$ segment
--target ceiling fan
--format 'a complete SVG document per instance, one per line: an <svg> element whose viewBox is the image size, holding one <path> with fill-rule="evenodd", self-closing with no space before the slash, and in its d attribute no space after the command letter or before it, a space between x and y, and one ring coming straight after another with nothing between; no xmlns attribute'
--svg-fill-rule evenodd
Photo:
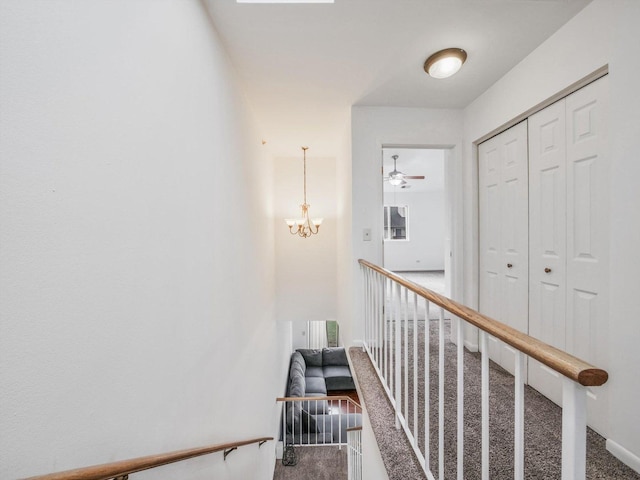
<svg viewBox="0 0 640 480"><path fill-rule="evenodd" d="M407 179L422 179L426 178L422 175L417 176L407 175L399 171L396 164L399 155L391 155L394 162L394 169L390 172L388 176L384 177L384 179L389 181L390 184L396 186L401 186L401 188L409 188L408 184Z"/></svg>

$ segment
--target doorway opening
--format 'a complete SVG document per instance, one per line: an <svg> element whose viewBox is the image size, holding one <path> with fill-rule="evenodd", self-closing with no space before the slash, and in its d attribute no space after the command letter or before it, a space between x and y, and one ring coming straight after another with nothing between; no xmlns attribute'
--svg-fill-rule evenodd
<svg viewBox="0 0 640 480"><path fill-rule="evenodd" d="M451 296L451 225L450 216L451 202L447 191L449 168L446 160L450 154L450 149L413 146L382 146L383 205L382 209L383 225L383 267L440 294Z"/></svg>

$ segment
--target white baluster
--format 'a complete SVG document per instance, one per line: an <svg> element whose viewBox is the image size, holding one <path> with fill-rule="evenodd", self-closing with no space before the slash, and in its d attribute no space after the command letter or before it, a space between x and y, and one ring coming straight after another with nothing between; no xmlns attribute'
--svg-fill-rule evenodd
<svg viewBox="0 0 640 480"><path fill-rule="evenodd" d="M376 274L377 279L376 300L376 365L379 371L381 371L381 347L382 349L381 342L382 334L381 332L383 324L382 321L382 309L381 304L382 280L380 274Z"/></svg>
<svg viewBox="0 0 640 480"><path fill-rule="evenodd" d="M457 476L458 480L464 480L464 351L463 322L461 319L457 319Z"/></svg>
<svg viewBox="0 0 640 480"><path fill-rule="evenodd" d="M381 374L383 373L383 363L384 333L384 308L383 304L384 300L384 280L381 274L379 274L378 285L378 354L378 367Z"/></svg>
<svg viewBox="0 0 640 480"><path fill-rule="evenodd" d="M524 480L524 384L525 362L525 355L521 351L516 351L515 362L515 377L514 381L515 387L515 399L514 414L515 418L514 435L514 480Z"/></svg>
<svg viewBox="0 0 640 480"><path fill-rule="evenodd" d="M404 356L404 407L403 416L405 421L405 425L408 427L408 354L408 289L403 288L404 292L403 301L403 309L404 317L403 321L404 333L404 344L403 348Z"/></svg>
<svg viewBox="0 0 640 480"><path fill-rule="evenodd" d="M370 279L370 270L366 268L364 272L365 296L365 309L364 315L365 319L364 324L364 330L363 351L365 351L368 345L369 341L369 335L368 337L371 312L371 303L370 290L371 286Z"/></svg>
<svg viewBox="0 0 640 480"><path fill-rule="evenodd" d="M481 420L482 424L481 431L481 439L482 449L481 453L482 463L482 480L489 480L489 361L488 342L487 335L484 331L480 331L481 367Z"/></svg>
<svg viewBox="0 0 640 480"><path fill-rule="evenodd" d="M445 362L444 353L445 344L444 325L444 314L442 308L440 308L439 321L439 383L438 390L439 394L438 411L438 424L439 429L438 446L438 452L439 466L438 471L440 480L444 480L444 360Z"/></svg>
<svg viewBox="0 0 640 480"><path fill-rule="evenodd" d="M416 444L418 444L418 332L417 309L418 303L418 296L414 292L413 301L413 368L413 417L414 433L413 433Z"/></svg>
<svg viewBox="0 0 640 480"><path fill-rule="evenodd" d="M388 327L388 318L390 318L390 309L388 305L389 302L387 297L391 298L390 297L389 284L389 280L385 278L384 281L384 300L383 323L383 377L385 385L388 385L388 353L389 347L388 342L389 338Z"/></svg>
<svg viewBox="0 0 640 480"><path fill-rule="evenodd" d="M340 398L338 401L338 424L337 426L338 430L339 444L339 448L340 450L343 442L342 435L342 401Z"/></svg>
<svg viewBox="0 0 640 480"><path fill-rule="evenodd" d="M425 470L429 472L430 470L430 323L429 318L430 302L425 299L425 316L424 339L424 368L425 376L424 387L425 416L424 420L425 428Z"/></svg>
<svg viewBox="0 0 640 480"><path fill-rule="evenodd" d="M563 376L562 443L562 480L584 480L586 473L586 410L587 388Z"/></svg>
<svg viewBox="0 0 640 480"><path fill-rule="evenodd" d="M400 417L402 406L402 389L401 368L402 364L401 337L401 316L400 312L401 308L401 288L400 284L397 284L396 292L397 292L396 300L395 319L395 354L394 358L395 374L395 394L396 416L396 428L400 429Z"/></svg>

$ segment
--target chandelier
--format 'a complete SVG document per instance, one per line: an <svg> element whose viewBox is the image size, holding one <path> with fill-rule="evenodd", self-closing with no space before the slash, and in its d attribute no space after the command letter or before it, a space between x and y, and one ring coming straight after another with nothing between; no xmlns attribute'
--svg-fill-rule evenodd
<svg viewBox="0 0 640 480"><path fill-rule="evenodd" d="M303 169L304 189L304 203L300 205L302 213L301 218L295 219L285 219L286 224L287 224L292 235L298 235L301 237L306 238L318 233L321 224L324 219L320 218L310 219L309 214L309 204L307 204L306 191L306 152L309 147L302 147L303 153L304 171Z"/></svg>

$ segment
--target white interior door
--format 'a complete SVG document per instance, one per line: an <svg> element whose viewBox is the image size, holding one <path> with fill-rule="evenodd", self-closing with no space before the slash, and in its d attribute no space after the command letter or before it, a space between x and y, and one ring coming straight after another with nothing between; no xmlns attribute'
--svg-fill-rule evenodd
<svg viewBox="0 0 640 480"><path fill-rule="evenodd" d="M480 311L512 327L524 332L528 332L528 196L527 121L523 121L479 146L480 216ZM515 368L515 352L513 348L489 336L489 353L491 358L507 370L513 373Z"/></svg>
<svg viewBox="0 0 640 480"><path fill-rule="evenodd" d="M608 302L607 298L609 165L605 157L607 141L607 81L605 77L544 109L529 118L530 242L530 287L529 334L602 368L607 368ZM529 384L559 405L563 401L560 375L530 358L528 376ZM588 424L606 437L607 431L607 385L588 391Z"/></svg>
<svg viewBox="0 0 640 480"><path fill-rule="evenodd" d="M567 334L566 351L601 368L608 368L608 308L609 194L609 163L606 153L608 142L608 81L605 77L566 97L567 191ZM588 422L591 427L606 437L608 432L607 395L608 389L606 385L588 391Z"/></svg>
<svg viewBox="0 0 640 480"><path fill-rule="evenodd" d="M529 317L529 334L534 337L563 350L566 348L566 150L565 104L564 98L529 118L529 210L530 244ZM561 375L533 359L529 359L528 383L560 406L562 401Z"/></svg>

